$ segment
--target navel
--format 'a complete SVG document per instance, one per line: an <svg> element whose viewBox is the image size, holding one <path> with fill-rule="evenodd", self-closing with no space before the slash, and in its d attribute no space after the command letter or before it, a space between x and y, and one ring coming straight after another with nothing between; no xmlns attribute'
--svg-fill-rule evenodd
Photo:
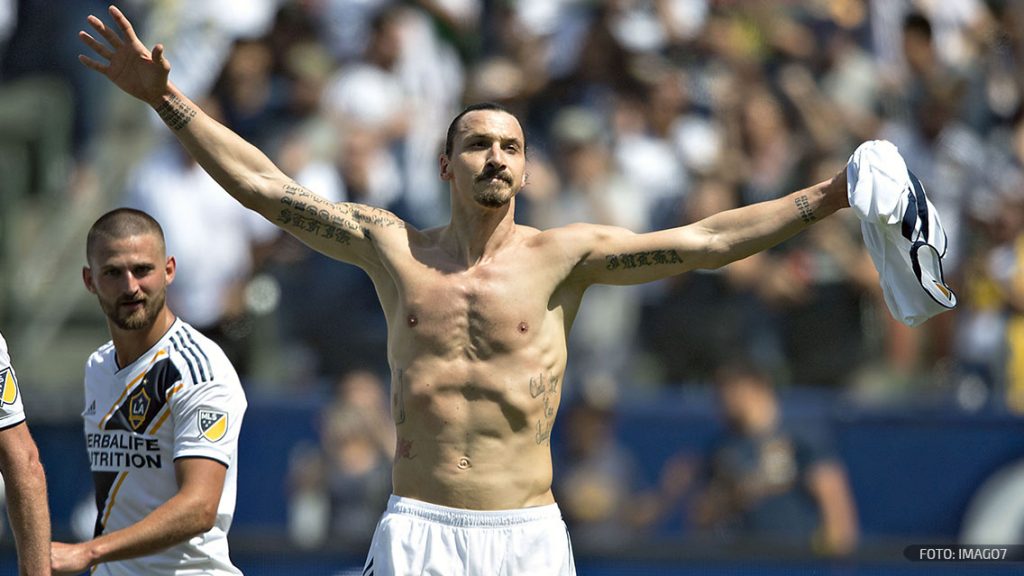
<svg viewBox="0 0 1024 576"><path fill-rule="evenodd" d="M471 468L472 465L469 459L465 457L461 457L458 462L457 467L464 470Z"/></svg>
<svg viewBox="0 0 1024 576"><path fill-rule="evenodd" d="M524 321L519 323L518 327L518 331L522 334L526 334L529 330L529 325Z"/></svg>
<svg viewBox="0 0 1024 576"><path fill-rule="evenodd" d="M408 326L413 327L415 327L418 323L418 319L415 314L409 314L407 318L407 322Z"/></svg>

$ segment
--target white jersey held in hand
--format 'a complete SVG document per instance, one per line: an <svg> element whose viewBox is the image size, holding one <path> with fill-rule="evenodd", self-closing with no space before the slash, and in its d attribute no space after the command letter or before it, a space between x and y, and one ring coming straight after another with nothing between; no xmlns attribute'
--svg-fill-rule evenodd
<svg viewBox="0 0 1024 576"><path fill-rule="evenodd" d="M938 214L925 192L924 186L908 168L894 144L883 140L864 142L855 151L847 164L848 194L851 207L860 219L865 243L878 272L886 303L893 317L909 326L917 326L932 317L956 306L956 296L944 280L942 263L947 247L947 239Z"/></svg>
<svg viewBox="0 0 1024 576"><path fill-rule="evenodd" d="M95 485L97 509L96 536L135 524L178 492L173 461L180 458L206 458L225 464L227 471L214 527L208 532L153 555L101 564L94 569L94 575L234 575L242 573L230 562L227 539L236 500L238 435L247 403L236 372L218 345L178 318L158 343L129 366L117 367L114 345L109 342L91 355L86 364L84 425L86 445Z"/></svg>

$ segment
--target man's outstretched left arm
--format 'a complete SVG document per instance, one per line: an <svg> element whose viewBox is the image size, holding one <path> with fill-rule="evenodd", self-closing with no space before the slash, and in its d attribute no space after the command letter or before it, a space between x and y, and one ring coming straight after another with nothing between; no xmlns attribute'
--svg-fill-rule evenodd
<svg viewBox="0 0 1024 576"><path fill-rule="evenodd" d="M845 168L833 178L780 198L718 213L690 225L643 234L637 234L621 228L589 225L574 225L566 228L567 241L581 253L571 279L587 285L595 283L621 285L644 283L700 268L717 268L777 245L839 209L849 206L846 187Z"/></svg>

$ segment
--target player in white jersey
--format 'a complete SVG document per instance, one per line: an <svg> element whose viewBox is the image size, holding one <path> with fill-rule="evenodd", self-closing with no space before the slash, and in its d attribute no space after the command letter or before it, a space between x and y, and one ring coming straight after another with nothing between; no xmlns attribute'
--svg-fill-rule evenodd
<svg viewBox="0 0 1024 576"><path fill-rule="evenodd" d="M85 370L85 440L95 485L98 516L93 540L76 544L53 543L53 568L56 573L77 574L91 566L95 575L241 575L229 558L227 535L235 506L238 434L247 404L237 374L220 347L173 314L166 304L166 287L174 279L175 258L166 256L162 231L156 221L142 211L119 208L100 217L90 230L83 279L106 315L112 339L89 357Z"/></svg>
<svg viewBox="0 0 1024 576"><path fill-rule="evenodd" d="M11 362L6 341L0 333L0 475L2 473L9 518L15 538L21 574L41 575L50 574L50 526L45 477L36 445L31 436L27 425L17 378Z"/></svg>

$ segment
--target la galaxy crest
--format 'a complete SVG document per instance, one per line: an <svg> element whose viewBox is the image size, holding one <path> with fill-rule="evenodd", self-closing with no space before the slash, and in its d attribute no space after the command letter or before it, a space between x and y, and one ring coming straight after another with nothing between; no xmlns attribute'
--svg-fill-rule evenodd
<svg viewBox="0 0 1024 576"><path fill-rule="evenodd" d="M136 430L145 423L147 414L151 403L151 399L145 388L140 388L136 393L131 396L129 403L129 422L133 430Z"/></svg>
<svg viewBox="0 0 1024 576"><path fill-rule="evenodd" d="M227 429L227 423L228 417L226 412L215 410L208 408L201 408L198 412L198 423L200 432L203 437L211 442L217 442L225 436Z"/></svg>
<svg viewBox="0 0 1024 576"><path fill-rule="evenodd" d="M13 368L9 367L0 371L0 406L12 405L17 401L19 392L15 375Z"/></svg>

